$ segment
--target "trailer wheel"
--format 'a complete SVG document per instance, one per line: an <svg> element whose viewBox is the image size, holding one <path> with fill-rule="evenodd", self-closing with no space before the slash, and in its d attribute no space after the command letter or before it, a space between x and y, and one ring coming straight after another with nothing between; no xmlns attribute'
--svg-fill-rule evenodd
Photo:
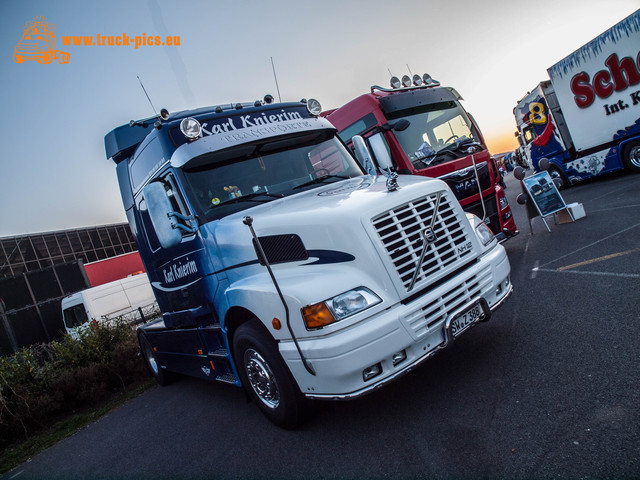
<svg viewBox="0 0 640 480"><path fill-rule="evenodd" d="M267 339L256 318L238 327L233 339L234 351L234 356L243 385L248 394L256 403L265 416L273 423L285 429L295 428L303 420L304 412L304 399L296 383L279 353L276 344L271 338Z"/></svg>
<svg viewBox="0 0 640 480"><path fill-rule="evenodd" d="M628 170L636 173L640 172L640 142L632 142L625 146L623 154L623 159L625 166Z"/></svg>
<svg viewBox="0 0 640 480"><path fill-rule="evenodd" d="M143 358L150 373L156 380L159 385L164 386L169 384L173 378L171 373L163 371L158 362L151 346L144 334L140 334L139 337L139 342Z"/></svg>
<svg viewBox="0 0 640 480"><path fill-rule="evenodd" d="M558 190L562 190L568 188L569 184L568 180L565 175L557 166L551 165L549 168L549 173Z"/></svg>

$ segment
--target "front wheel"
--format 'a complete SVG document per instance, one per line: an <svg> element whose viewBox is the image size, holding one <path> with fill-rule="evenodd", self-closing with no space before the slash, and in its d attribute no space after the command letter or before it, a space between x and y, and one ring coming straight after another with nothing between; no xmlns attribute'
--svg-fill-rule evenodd
<svg viewBox="0 0 640 480"><path fill-rule="evenodd" d="M144 334L139 334L139 343L143 358L150 373L156 380L159 385L164 386L170 383L173 377L170 372L163 371L158 362L152 347Z"/></svg>
<svg viewBox="0 0 640 480"><path fill-rule="evenodd" d="M300 424L304 416L304 399L296 383L279 353L276 344L268 334L262 330L256 318L240 326L236 332L233 339L234 351L234 356L242 382L249 395L256 403L265 416L273 423L283 428L291 429Z"/></svg>
<svg viewBox="0 0 640 480"><path fill-rule="evenodd" d="M623 153L623 159L625 166L628 170L636 173L640 172L640 142L635 141L625 146Z"/></svg>

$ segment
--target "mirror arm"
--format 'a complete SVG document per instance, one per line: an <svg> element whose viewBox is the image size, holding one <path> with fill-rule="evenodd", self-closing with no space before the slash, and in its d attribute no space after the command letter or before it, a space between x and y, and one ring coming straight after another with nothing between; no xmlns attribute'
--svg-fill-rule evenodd
<svg viewBox="0 0 640 480"><path fill-rule="evenodd" d="M197 225L196 219L192 216L186 216L178 212L168 212L167 215L169 218L174 217L184 221L189 222L190 226L186 226L179 223L172 225L172 228L176 229L176 228L182 231L189 233L195 233L198 228L193 226L194 222Z"/></svg>

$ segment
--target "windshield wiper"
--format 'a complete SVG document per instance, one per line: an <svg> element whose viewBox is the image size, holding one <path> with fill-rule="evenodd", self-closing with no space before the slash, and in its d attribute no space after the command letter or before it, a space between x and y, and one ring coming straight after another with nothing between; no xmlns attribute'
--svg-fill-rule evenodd
<svg viewBox="0 0 640 480"><path fill-rule="evenodd" d="M324 181L328 179L348 179L351 177L342 175L337 175L333 174L335 175L329 175L323 176L293 187L293 189L298 189L318 183L322 183Z"/></svg>
<svg viewBox="0 0 640 480"><path fill-rule="evenodd" d="M281 193L273 193L273 194L265 192L254 192L249 194L234 198L220 203L216 205L210 205L209 209L211 209L223 205L245 201L252 201L265 202L270 201L271 198L283 198L285 195ZM268 197L268 199L256 199L260 196Z"/></svg>

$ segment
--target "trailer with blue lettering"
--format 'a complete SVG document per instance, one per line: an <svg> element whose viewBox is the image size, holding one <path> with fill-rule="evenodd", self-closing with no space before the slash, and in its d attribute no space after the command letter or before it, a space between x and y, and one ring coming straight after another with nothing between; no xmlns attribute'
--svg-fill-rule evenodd
<svg viewBox="0 0 640 480"><path fill-rule="evenodd" d="M328 121L319 117L321 107L315 100L273 104L269 95L262 101L204 108L128 122L105 135L106 155L114 161L126 214L163 317L137 329L142 354L152 375L163 385L178 373L243 387L266 416L277 425L291 429L303 419L309 399L351 399L367 394L407 373L492 314L511 294L510 267L505 251L479 217L465 213L447 185L439 180L392 174L376 175L371 157L382 158L387 150L370 152L361 137L354 137L356 160Z"/></svg>
<svg viewBox="0 0 640 480"><path fill-rule="evenodd" d="M640 173L640 10L638 10L547 70L550 78L542 82L518 102L514 110L521 155L537 172L540 159L547 158L550 163L550 173L561 187L599 175L624 169Z"/></svg>

